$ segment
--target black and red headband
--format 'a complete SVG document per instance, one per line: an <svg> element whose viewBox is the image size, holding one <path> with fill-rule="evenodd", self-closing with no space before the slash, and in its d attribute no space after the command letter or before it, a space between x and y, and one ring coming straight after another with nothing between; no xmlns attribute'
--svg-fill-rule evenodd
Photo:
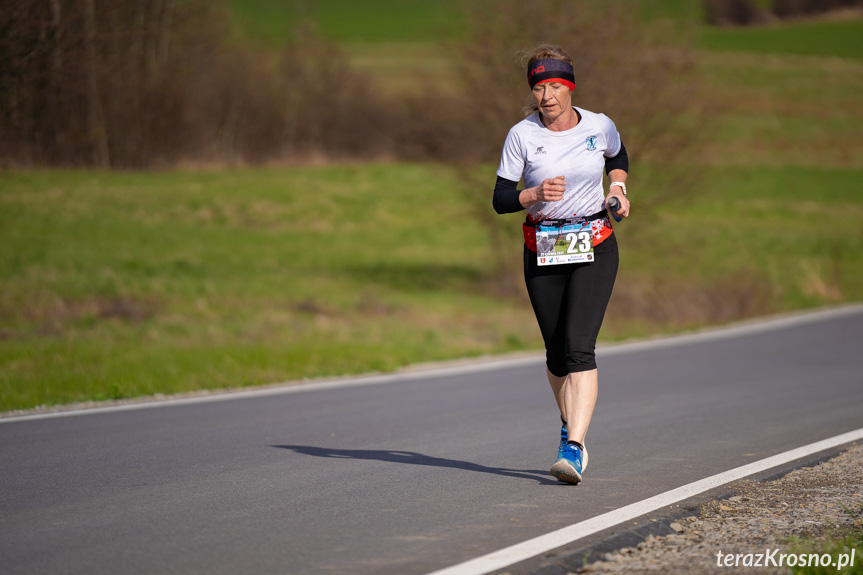
<svg viewBox="0 0 863 575"><path fill-rule="evenodd" d="M527 78L531 89L538 84L550 82L556 82L565 85L571 90L575 88L573 67L566 61L550 58L543 58L530 63L528 67Z"/></svg>

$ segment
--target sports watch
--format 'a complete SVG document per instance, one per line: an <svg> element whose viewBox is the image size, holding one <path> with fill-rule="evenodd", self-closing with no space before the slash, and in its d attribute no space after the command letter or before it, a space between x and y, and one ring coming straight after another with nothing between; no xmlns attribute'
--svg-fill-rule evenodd
<svg viewBox="0 0 863 575"><path fill-rule="evenodd" d="M626 197L627 195L627 191L625 183L620 181L614 181L616 182L611 182L609 189L609 191L612 187L617 186L621 187L624 196Z"/></svg>

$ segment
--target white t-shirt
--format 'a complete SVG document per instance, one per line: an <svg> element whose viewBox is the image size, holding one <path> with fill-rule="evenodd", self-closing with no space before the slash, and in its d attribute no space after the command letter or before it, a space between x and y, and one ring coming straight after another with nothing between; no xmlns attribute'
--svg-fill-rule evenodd
<svg viewBox="0 0 863 575"><path fill-rule="evenodd" d="M527 209L529 219L534 222L544 219L559 219L588 216L602 211L604 199L602 180L606 157L615 157L621 150L621 140L614 124L607 116L574 107L581 117L577 125L571 129L561 132L551 131L542 124L537 111L512 127L506 138L497 175L512 181L524 180L525 189L539 185L544 179L565 176L566 189L562 200L555 202L538 202Z"/></svg>

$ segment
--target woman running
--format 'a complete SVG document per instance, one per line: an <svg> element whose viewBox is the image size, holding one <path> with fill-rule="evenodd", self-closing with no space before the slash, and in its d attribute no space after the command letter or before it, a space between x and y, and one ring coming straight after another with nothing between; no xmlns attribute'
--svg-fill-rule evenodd
<svg viewBox="0 0 863 575"><path fill-rule="evenodd" d="M527 63L527 79L531 90L530 115L510 129L505 141L493 196L494 209L501 214L527 210L524 232L524 275L528 294L545 343L547 375L563 421L557 459L550 471L561 482L579 484L589 459L583 442L596 404L598 385L595 345L618 270L618 248L606 208L614 197L619 203L615 216L628 217L630 208L625 185L629 167L628 156L614 124L607 116L573 106L572 99L575 83L573 60L559 46L541 45L534 50ZM611 181L607 198L603 186L603 168ZM524 181L524 189L518 190L519 180Z"/></svg>

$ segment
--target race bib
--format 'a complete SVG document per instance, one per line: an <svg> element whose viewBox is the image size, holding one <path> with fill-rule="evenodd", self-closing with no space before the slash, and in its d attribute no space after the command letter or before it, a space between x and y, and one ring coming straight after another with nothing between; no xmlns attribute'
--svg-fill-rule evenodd
<svg viewBox="0 0 863 575"><path fill-rule="evenodd" d="M541 266L588 262L594 261L593 237L590 223L581 225L577 224L554 227L538 226L536 230L537 248L537 264Z"/></svg>

